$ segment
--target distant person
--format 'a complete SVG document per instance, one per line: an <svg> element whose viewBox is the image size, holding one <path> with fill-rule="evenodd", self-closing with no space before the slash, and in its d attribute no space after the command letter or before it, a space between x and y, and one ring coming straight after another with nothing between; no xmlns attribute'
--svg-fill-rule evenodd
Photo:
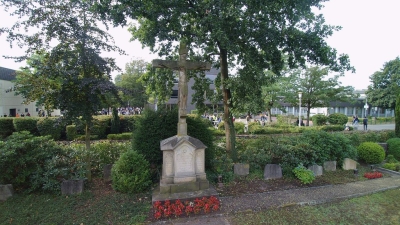
<svg viewBox="0 0 400 225"><path fill-rule="evenodd" d="M363 123L364 130L367 130L368 119L365 117L364 116Z"/></svg>
<svg viewBox="0 0 400 225"><path fill-rule="evenodd" d="M355 129L356 131L358 128L358 126L359 120L357 116L353 116L353 126Z"/></svg>

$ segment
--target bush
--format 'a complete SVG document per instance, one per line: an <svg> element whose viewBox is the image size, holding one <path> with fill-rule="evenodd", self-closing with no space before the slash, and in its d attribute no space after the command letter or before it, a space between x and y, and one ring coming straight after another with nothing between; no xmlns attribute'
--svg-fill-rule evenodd
<svg viewBox="0 0 400 225"><path fill-rule="evenodd" d="M376 164L380 163L384 160L385 156L385 152L383 148L379 144L371 142L363 142L357 149L359 157L359 158L363 160L367 163L372 164Z"/></svg>
<svg viewBox="0 0 400 225"><path fill-rule="evenodd" d="M13 122L14 126L16 132L27 131L34 135L38 135L39 133L37 129L37 121L39 121L35 118L32 118L25 117L21 118L14 118Z"/></svg>
<svg viewBox="0 0 400 225"><path fill-rule="evenodd" d="M320 130L328 132L331 132L342 131L346 128L342 125L324 125L326 126L322 126L320 129Z"/></svg>
<svg viewBox="0 0 400 225"><path fill-rule="evenodd" d="M121 155L120 159L113 165L112 170L112 185L115 190L125 193L139 193L145 191L149 189L151 185L151 177L149 168L150 168L149 162L144 158L144 156L133 150L129 150Z"/></svg>
<svg viewBox="0 0 400 225"><path fill-rule="evenodd" d="M398 160L395 159L393 155L388 155L386 158L386 163L398 163Z"/></svg>
<svg viewBox="0 0 400 225"><path fill-rule="evenodd" d="M389 170L398 171L398 169L400 166L400 164L398 163L386 163L383 165L383 169L384 168Z"/></svg>
<svg viewBox="0 0 400 225"><path fill-rule="evenodd" d="M124 133L120 134L109 134L107 135L107 139L112 140L130 140L132 137L132 133Z"/></svg>
<svg viewBox="0 0 400 225"><path fill-rule="evenodd" d="M13 118L9 118L5 117L6 118L0 118L0 137L2 137L4 138L10 135L15 131L13 122Z"/></svg>
<svg viewBox="0 0 400 225"><path fill-rule="evenodd" d="M143 155L150 164L156 166L162 164L162 153L160 149L160 141L171 137L177 135L178 112L177 110L169 111L160 110L156 111L146 110L140 117L136 117L136 128L132 136L132 144L133 148ZM206 121L200 117L187 116L187 131L189 136L196 138L203 142L207 147L205 150L205 164L206 168L211 168L211 161L214 156L213 133L208 128L207 121Z"/></svg>
<svg viewBox="0 0 400 225"><path fill-rule="evenodd" d="M314 125L318 126L322 126L325 125L328 120L328 116L327 118L326 116L322 114L319 114L312 116L312 120Z"/></svg>
<svg viewBox="0 0 400 225"><path fill-rule="evenodd" d="M60 189L60 183L57 178L60 176L67 176L69 169L60 167L69 165L67 160L60 160L66 158L64 150L51 139L50 136L40 137L35 137L27 131L23 131L21 132L15 132L10 136L4 142L0 141L0 183L5 184L11 183L17 192L22 191L30 192L37 191L54 191Z"/></svg>
<svg viewBox="0 0 400 225"><path fill-rule="evenodd" d="M60 140L62 135L62 130L63 132L64 127L61 123L60 119L58 118L40 118L37 122L37 128L39 132L40 135L43 136L49 135L55 140Z"/></svg>
<svg viewBox="0 0 400 225"><path fill-rule="evenodd" d="M67 125L66 128L66 132L67 140L71 141L74 140L76 140L74 139L78 136L77 132L77 129L75 125Z"/></svg>
<svg viewBox="0 0 400 225"><path fill-rule="evenodd" d="M302 165L300 165L293 169L293 172L298 179L304 184L308 184L313 182L315 180L315 176L313 172L310 170L306 168Z"/></svg>
<svg viewBox="0 0 400 225"><path fill-rule="evenodd" d="M387 151L388 155L393 155L395 159L400 160L400 138L392 138L386 141L388 146Z"/></svg>
<svg viewBox="0 0 400 225"><path fill-rule="evenodd" d="M248 140L244 144L243 142L245 141L241 140L237 140L237 148L239 157L238 158L239 162L246 163L250 164L250 169L251 171L262 170L264 169L265 165L271 163L271 156L272 155L268 154L267 149L265 145L264 146L265 142L261 137L260 139Z"/></svg>
<svg viewBox="0 0 400 225"><path fill-rule="evenodd" d="M109 123L110 125L110 117L108 116L96 116L93 121L93 125L91 128L91 135L97 135L99 139L105 139L107 136L107 130L108 132L110 128Z"/></svg>
<svg viewBox="0 0 400 225"><path fill-rule="evenodd" d="M244 129L245 125L243 122L234 122L235 135L236 134L242 134L244 133ZM222 130L224 131L225 129L224 122L222 122L218 124L218 130Z"/></svg>
<svg viewBox="0 0 400 225"><path fill-rule="evenodd" d="M332 125L342 125L342 126L346 124L348 121L348 117L346 115L339 113L333 113L328 116L328 122Z"/></svg>
<svg viewBox="0 0 400 225"><path fill-rule="evenodd" d="M141 115L126 115L124 116L120 116L120 132L122 133L129 132L133 132L135 129L135 124L137 119L141 117Z"/></svg>

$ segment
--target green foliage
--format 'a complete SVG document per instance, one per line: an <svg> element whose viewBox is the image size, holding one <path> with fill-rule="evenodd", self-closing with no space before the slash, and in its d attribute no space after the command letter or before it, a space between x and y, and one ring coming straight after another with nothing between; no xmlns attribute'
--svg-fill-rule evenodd
<svg viewBox="0 0 400 225"><path fill-rule="evenodd" d="M388 146L387 151L388 154L393 155L395 159L400 160L400 138L392 138L386 141Z"/></svg>
<svg viewBox="0 0 400 225"><path fill-rule="evenodd" d="M348 117L346 115L339 113L333 113L328 116L328 122L333 125L342 125L342 126L346 124L348 121Z"/></svg>
<svg viewBox="0 0 400 225"><path fill-rule="evenodd" d="M131 147L131 143L129 142L102 141L98 141L100 142L96 142L91 146L90 150L91 154L91 168L93 173L96 174L102 174L104 165L109 164L113 164L120 158L121 154L122 154L128 151Z"/></svg>
<svg viewBox="0 0 400 225"><path fill-rule="evenodd" d="M244 132L245 124L242 122L234 122L234 127L236 135L237 134L244 134ZM225 130L224 122L222 122L218 124L218 130Z"/></svg>
<svg viewBox="0 0 400 225"><path fill-rule="evenodd" d="M379 142L383 143L390 139L391 138L395 137L395 134L393 130L383 130L382 131L378 131L358 132L351 132L346 135L351 141L352 145L356 147L357 147L363 142Z"/></svg>
<svg viewBox="0 0 400 225"><path fill-rule="evenodd" d="M162 153L160 150L160 141L173 136L177 134L178 113L177 110L169 111L160 110L156 111L146 110L141 117L137 117L136 129L133 133L132 145L141 155L142 153L151 165L162 165ZM205 165L207 169L211 166L211 161L214 156L213 133L208 129L208 125L206 121L200 117L191 117L187 117L187 131L189 136L196 138L203 142L207 147L205 150Z"/></svg>
<svg viewBox="0 0 400 225"><path fill-rule="evenodd" d="M385 163L383 166L383 168L390 170L397 171L399 171L400 167L400 163L392 162L394 163Z"/></svg>
<svg viewBox="0 0 400 225"><path fill-rule="evenodd" d="M137 115L133 116L134 115L127 115L123 116L120 116L120 130L122 133L129 132L133 132L135 129L135 124L137 119L141 117L142 116Z"/></svg>
<svg viewBox="0 0 400 225"><path fill-rule="evenodd" d="M0 142L0 172L0 183L5 184L12 183L16 191L25 191L29 192L38 191L52 191L59 190L60 187L58 177L68 176L68 161L66 161L66 155L62 148L53 141L50 136L36 137L26 131L16 132L9 136L5 142Z"/></svg>
<svg viewBox="0 0 400 225"><path fill-rule="evenodd" d="M359 158L367 163L372 164L376 164L380 163L384 160L385 156L385 152L383 148L379 144L371 142L363 142L358 146L357 150Z"/></svg>
<svg viewBox="0 0 400 225"><path fill-rule="evenodd" d="M116 134L120 133L120 119L119 117L117 108L114 107L112 110L112 115L111 126L110 133L112 134Z"/></svg>
<svg viewBox="0 0 400 225"><path fill-rule="evenodd" d="M43 136L49 135L55 140L60 140L62 135L62 133L65 127L61 122L59 118L40 118L37 122L37 128L38 130L40 135Z"/></svg>
<svg viewBox="0 0 400 225"><path fill-rule="evenodd" d="M312 115L312 120L314 125L321 126L325 125L328 120L328 117L322 114L318 114L313 116Z"/></svg>
<svg viewBox="0 0 400 225"><path fill-rule="evenodd" d="M326 126L322 126L320 129L320 130L328 132L331 132L342 131L346 128L342 125L324 125Z"/></svg>
<svg viewBox="0 0 400 225"><path fill-rule="evenodd" d="M91 135L97 135L99 139L105 139L107 136L107 129L109 132L110 126L109 128L110 121L110 117L108 116L96 116L93 121L93 125L91 128Z"/></svg>
<svg viewBox="0 0 400 225"><path fill-rule="evenodd" d="M271 163L271 156L267 150L268 150L265 144L265 140L262 138L257 138L257 139L245 141L241 140L237 140L238 157L239 161L240 162L244 163L248 163L250 166L250 170L251 172L264 169L265 165Z"/></svg>
<svg viewBox="0 0 400 225"><path fill-rule="evenodd" d="M222 147L218 146L216 146L215 151L215 157L212 159L211 164L212 166L207 174L207 178L212 181L217 181L219 175L221 175L224 183L228 183L234 179L233 166L233 160L226 154L226 150Z"/></svg>
<svg viewBox="0 0 400 225"><path fill-rule="evenodd" d="M304 184L308 184L312 183L315 179L315 177L314 173L310 170L306 168L301 164L294 168L293 171L294 175Z"/></svg>
<svg viewBox="0 0 400 225"><path fill-rule="evenodd" d="M34 118L26 117L22 117L18 118L14 118L13 122L14 126L16 132L27 131L34 135L38 135L37 124L38 119Z"/></svg>
<svg viewBox="0 0 400 225"><path fill-rule="evenodd" d="M388 155L386 158L386 163L398 163L399 161L392 155Z"/></svg>
<svg viewBox="0 0 400 225"><path fill-rule="evenodd" d="M76 125L67 125L66 128L66 134L67 140L71 141L75 139L75 137L76 139L78 135Z"/></svg>
<svg viewBox="0 0 400 225"><path fill-rule="evenodd" d="M120 134L111 134L107 135L107 139L112 140L130 140L132 137L132 133L124 133Z"/></svg>
<svg viewBox="0 0 400 225"><path fill-rule="evenodd" d="M121 155L118 161L113 165L112 170L112 185L115 190L125 193L139 193L148 190L151 184L151 177L149 168L150 168L149 162L145 159L143 155L133 150L129 150Z"/></svg>
<svg viewBox="0 0 400 225"><path fill-rule="evenodd" d="M0 137L6 137L10 135L15 131L14 129L13 118L3 117L5 118L0 118Z"/></svg>

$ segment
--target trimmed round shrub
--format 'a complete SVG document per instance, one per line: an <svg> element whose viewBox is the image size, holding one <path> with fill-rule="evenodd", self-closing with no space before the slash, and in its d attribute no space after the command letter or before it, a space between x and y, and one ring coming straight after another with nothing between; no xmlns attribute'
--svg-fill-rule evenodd
<svg viewBox="0 0 400 225"><path fill-rule="evenodd" d="M111 175L112 173L112 185L115 190L125 193L140 193L144 191L149 189L150 185L152 184L151 179L149 162L144 158L144 156L133 150L129 150L121 155L118 161L113 165Z"/></svg>
<svg viewBox="0 0 400 225"><path fill-rule="evenodd" d="M348 117L346 115L339 113L333 113L328 116L328 122L332 125L343 125L347 123L348 121Z"/></svg>
<svg viewBox="0 0 400 225"><path fill-rule="evenodd" d="M388 155L393 155L395 159L400 160L400 138L392 138L386 141L388 146L387 151Z"/></svg>
<svg viewBox="0 0 400 225"><path fill-rule="evenodd" d="M364 142L360 144L357 149L359 158L367 163L373 164L377 164L382 162L384 160L385 156L385 152L383 148L383 147L376 143L370 142Z"/></svg>
<svg viewBox="0 0 400 225"><path fill-rule="evenodd" d="M313 116L311 117L313 118L311 118L313 122L314 125L320 126L325 125L328 119L328 117L322 114L318 114Z"/></svg>

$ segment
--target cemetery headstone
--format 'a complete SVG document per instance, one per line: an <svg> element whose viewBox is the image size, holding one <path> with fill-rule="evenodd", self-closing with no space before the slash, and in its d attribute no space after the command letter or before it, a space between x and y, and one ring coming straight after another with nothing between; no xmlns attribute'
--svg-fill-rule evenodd
<svg viewBox="0 0 400 225"><path fill-rule="evenodd" d="M6 200L10 197L12 197L13 193L13 188L12 184L8 184L4 185L0 185L0 201L4 201Z"/></svg>
<svg viewBox="0 0 400 225"><path fill-rule="evenodd" d="M111 179L111 174L112 164L106 164L105 166L104 164L103 171L103 180L106 182L110 182L112 178Z"/></svg>
<svg viewBox="0 0 400 225"><path fill-rule="evenodd" d="M237 163L235 164L234 165L234 174L237 175L241 176L245 176L249 174L249 166L250 168L249 164Z"/></svg>
<svg viewBox="0 0 400 225"><path fill-rule="evenodd" d="M310 166L307 168L313 172L315 176L319 176L323 175L323 170L322 166L317 165L314 165Z"/></svg>
<svg viewBox="0 0 400 225"><path fill-rule="evenodd" d="M61 185L61 189L62 195L70 195L79 194L83 192L84 186L84 179L76 179L72 180L64 180Z"/></svg>
<svg viewBox="0 0 400 225"><path fill-rule="evenodd" d="M336 166L337 162L335 161L326 161L323 166L325 171L336 171Z"/></svg>
<svg viewBox="0 0 400 225"><path fill-rule="evenodd" d="M166 139L160 142L160 148L163 154L162 176L160 182L160 189L153 193L153 201L160 199L162 194L170 194L192 192L209 189L209 183L206 177L205 168L205 150L206 146L199 140L187 135L187 125L186 120L187 114L186 110L187 102L188 88L186 70L211 70L211 63L195 62L186 60L188 51L185 43L181 42L179 52L179 61L159 60L153 60L152 65L156 68L167 68L179 71L178 109L179 113L178 124L178 130L177 135ZM172 198L168 196L163 199Z"/></svg>
<svg viewBox="0 0 400 225"><path fill-rule="evenodd" d="M345 158L343 164L343 169L346 170L353 170L357 169L357 162L349 158Z"/></svg>
<svg viewBox="0 0 400 225"><path fill-rule="evenodd" d="M282 169L280 165L276 164L267 164L264 169L264 179L268 180L269 179L275 179L282 178Z"/></svg>

